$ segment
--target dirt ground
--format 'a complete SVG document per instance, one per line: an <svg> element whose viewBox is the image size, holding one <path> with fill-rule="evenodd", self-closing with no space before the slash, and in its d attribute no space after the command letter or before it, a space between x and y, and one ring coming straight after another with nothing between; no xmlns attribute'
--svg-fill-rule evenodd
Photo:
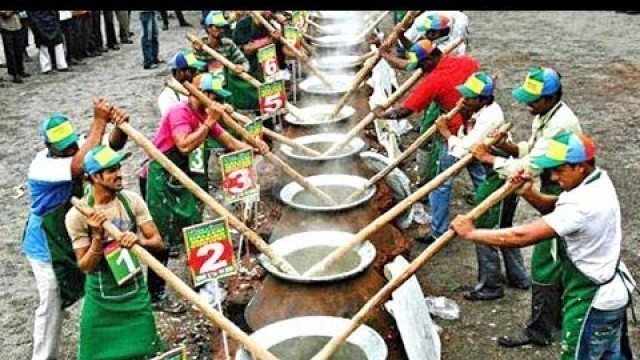
<svg viewBox="0 0 640 360"><path fill-rule="evenodd" d="M624 238L622 258L640 280L640 198L634 178L640 174L640 133L634 123L639 113L640 67L637 56L640 51L640 17L616 12L474 12L467 12L470 19L470 54L478 59L484 69L499 77L497 101L502 105L506 118L514 123L515 139L528 138L531 117L510 95L511 90L522 82L528 68L538 65L555 67L562 75L565 100L579 117L586 133L594 137L599 149L598 164L608 171L617 189L621 205ZM30 357L34 310L37 306L38 297L30 267L21 250L21 237L29 204L26 183L28 165L42 144L38 128L43 118L54 111L69 115L81 132L88 130L92 113L91 99L101 94L131 113L131 124L148 137L153 136L159 117L156 99L169 72L165 69L143 70L139 36L141 32L137 12L132 12L132 23L135 43L86 61L86 65L74 66L72 72L38 75L37 55L26 67L33 75L22 84L11 84L5 70L0 70L0 170L0 305L0 328L3 335L0 341L0 357L4 359L26 359ZM449 297L461 306L461 319L451 321L435 320L442 327L443 359L554 359L560 351L558 343L544 348L503 349L495 344L498 336L515 332L527 320L530 304L530 292L506 288L505 297L497 301L472 303L462 299L462 287L475 284L476 270L474 244L456 239L417 274L426 295ZM191 359L211 359L210 351L218 351L221 343L216 330L203 318L190 310L187 315L174 317L157 314L157 323L163 337L169 345L188 343ZM81 306L80 301L65 312L60 359L73 359L77 350L79 317ZM169 31L160 31L160 58L167 59L180 48L188 48L184 30L172 19ZM128 143L127 148L135 154L125 165L125 187L138 191L137 170L145 155L134 143ZM471 185L468 177L464 172L455 183L452 204L454 214L466 211L471 207L463 200ZM515 222L522 222L537 216L536 212L524 202L520 202ZM634 353L640 357L640 327L630 324ZM181 262L172 260L169 266L186 278ZM187 19L194 24L198 24L198 12L186 11ZM416 256L425 246L415 242L411 255ZM524 254L529 260L531 249L524 249Z"/></svg>

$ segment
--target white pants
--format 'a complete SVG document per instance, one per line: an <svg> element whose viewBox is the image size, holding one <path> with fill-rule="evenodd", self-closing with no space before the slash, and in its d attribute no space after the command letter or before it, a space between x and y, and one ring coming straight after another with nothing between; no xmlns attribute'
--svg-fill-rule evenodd
<svg viewBox="0 0 640 360"><path fill-rule="evenodd" d="M51 54L49 52L49 48L46 46L40 46L39 51L39 57L41 70L43 73L52 70ZM56 62L56 66L58 70L66 69L68 66L66 62L64 49L63 42L54 46L54 54Z"/></svg>
<svg viewBox="0 0 640 360"><path fill-rule="evenodd" d="M34 274L39 294L39 305L35 312L34 328L33 335L33 347L32 360L50 360L56 358L62 323L62 302L56 277L51 263L44 262L34 259L28 258Z"/></svg>

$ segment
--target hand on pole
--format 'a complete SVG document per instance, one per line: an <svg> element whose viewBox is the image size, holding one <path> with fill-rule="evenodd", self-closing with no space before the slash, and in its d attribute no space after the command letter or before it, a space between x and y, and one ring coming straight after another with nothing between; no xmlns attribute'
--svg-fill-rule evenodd
<svg viewBox="0 0 640 360"><path fill-rule="evenodd" d="M137 236L133 233L129 231L125 232L123 232L121 236L117 240L121 246L128 249L138 242L138 240Z"/></svg>

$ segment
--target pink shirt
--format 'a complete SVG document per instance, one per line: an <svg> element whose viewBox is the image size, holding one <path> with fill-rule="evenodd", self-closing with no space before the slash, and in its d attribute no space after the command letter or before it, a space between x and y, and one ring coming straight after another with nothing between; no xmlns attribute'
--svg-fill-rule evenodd
<svg viewBox="0 0 640 360"><path fill-rule="evenodd" d="M183 100L172 106L162 118L158 129L154 137L152 142L161 152L165 153L176 147L173 135L182 134L189 134L197 130L206 118L206 114L194 111L190 106L188 100ZM217 137L226 131L216 122L210 131L210 136ZM146 178L147 174L147 164L145 164L141 170L141 177Z"/></svg>
<svg viewBox="0 0 640 360"><path fill-rule="evenodd" d="M164 153L176 147L173 136L179 134L183 134L187 135L197 130L200 126L206 120L206 113L198 113L191 108L187 100L183 100L176 104L170 108L162 119L160 125L152 142L160 150ZM217 137L226 131L216 122L210 132L210 136Z"/></svg>

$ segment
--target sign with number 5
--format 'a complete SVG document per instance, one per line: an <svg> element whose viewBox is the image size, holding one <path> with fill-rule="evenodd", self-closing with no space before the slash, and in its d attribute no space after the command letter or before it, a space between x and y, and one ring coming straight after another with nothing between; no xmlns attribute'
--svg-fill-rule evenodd
<svg viewBox="0 0 640 360"><path fill-rule="evenodd" d="M284 106L286 99L286 94L284 82L281 80L276 82L266 83L262 84L259 90L259 102L261 114L266 114L274 112L280 109Z"/></svg>
<svg viewBox="0 0 640 360"><path fill-rule="evenodd" d="M187 262L194 286L198 286L210 281L230 276L236 273L237 267L227 222L224 218L215 220L183 228L183 233L187 255Z"/></svg>

